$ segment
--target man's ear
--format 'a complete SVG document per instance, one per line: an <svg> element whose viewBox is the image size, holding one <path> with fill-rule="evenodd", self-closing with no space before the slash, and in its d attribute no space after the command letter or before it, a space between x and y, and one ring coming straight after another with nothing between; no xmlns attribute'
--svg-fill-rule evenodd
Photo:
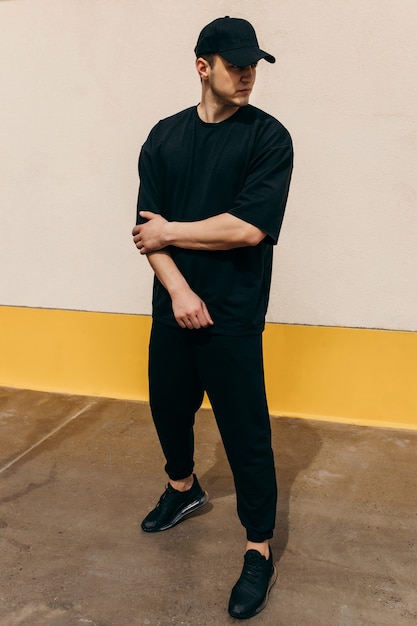
<svg viewBox="0 0 417 626"><path fill-rule="evenodd" d="M203 81L208 79L208 77L210 70L210 66L208 62L204 59L202 57L198 57L196 60L196 68L200 78Z"/></svg>

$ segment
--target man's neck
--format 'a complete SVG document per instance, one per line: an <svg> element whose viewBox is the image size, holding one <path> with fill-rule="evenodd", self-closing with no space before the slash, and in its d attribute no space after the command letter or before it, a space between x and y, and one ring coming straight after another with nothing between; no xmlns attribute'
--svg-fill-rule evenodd
<svg viewBox="0 0 417 626"><path fill-rule="evenodd" d="M207 123L218 123L224 121L234 115L239 108L238 106L232 106L224 105L222 106L216 103L211 103L204 99L203 98L201 102L197 107L197 111L199 116L201 120Z"/></svg>

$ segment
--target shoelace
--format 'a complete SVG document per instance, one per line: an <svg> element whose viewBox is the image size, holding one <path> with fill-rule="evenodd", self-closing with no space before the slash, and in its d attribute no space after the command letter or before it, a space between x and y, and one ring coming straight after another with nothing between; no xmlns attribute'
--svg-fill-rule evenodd
<svg viewBox="0 0 417 626"><path fill-rule="evenodd" d="M168 489L166 489L160 498L159 503L158 501L157 507L162 507L165 502L165 501L169 495L169 493Z"/></svg>
<svg viewBox="0 0 417 626"><path fill-rule="evenodd" d="M250 580L252 580L260 576L264 565L263 561L256 557L252 555L248 555L245 560L243 572L242 572L244 577Z"/></svg>
<svg viewBox="0 0 417 626"><path fill-rule="evenodd" d="M176 493L169 490L168 488L168 486L162 495L157 505L157 507L159 507L164 506L165 502L170 496L174 496L174 498L177 494Z"/></svg>

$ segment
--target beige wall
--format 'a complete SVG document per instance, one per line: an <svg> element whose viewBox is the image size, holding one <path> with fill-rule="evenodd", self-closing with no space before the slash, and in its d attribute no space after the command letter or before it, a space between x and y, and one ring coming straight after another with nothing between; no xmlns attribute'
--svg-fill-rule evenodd
<svg viewBox="0 0 417 626"><path fill-rule="evenodd" d="M292 132L296 154L296 165L288 209L277 253L269 316L272 322L417 330L417 251L416 246L417 148L417 47L415 33L417 6L416 0L310 0L202 2L183 0L154 3L135 0L0 0L0 173L0 304L127 313L150 313L151 274L129 241L134 218L137 188L136 155L151 126L162 117L199 101L199 86L193 65L193 49L199 29L208 21L226 14L248 18L256 27L261 45L278 57L276 65L260 64L253 103L278 117Z"/></svg>

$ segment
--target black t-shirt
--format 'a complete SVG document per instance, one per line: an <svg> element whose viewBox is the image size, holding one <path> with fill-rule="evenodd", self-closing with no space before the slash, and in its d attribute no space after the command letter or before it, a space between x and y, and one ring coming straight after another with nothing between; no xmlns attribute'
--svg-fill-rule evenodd
<svg viewBox="0 0 417 626"><path fill-rule="evenodd" d="M227 212L256 226L266 233L265 239L255 247L245 247L224 251L185 250L171 245L169 249L173 259L190 286L205 302L214 321L213 333L231 335L247 335L262 332L268 303L272 266L272 244L277 242L284 214L292 171L293 155L291 136L278 120L249 104L239 109L233 116L220 123L205 123L199 118L196 107L189 108L158 123L152 130L140 153L139 164L140 185L138 198L138 223L144 222L139 215L139 211L146 210L161 214L169 221L196 221ZM155 276L153 296L153 317L162 323L177 326L172 310L171 300L166 290Z"/></svg>

